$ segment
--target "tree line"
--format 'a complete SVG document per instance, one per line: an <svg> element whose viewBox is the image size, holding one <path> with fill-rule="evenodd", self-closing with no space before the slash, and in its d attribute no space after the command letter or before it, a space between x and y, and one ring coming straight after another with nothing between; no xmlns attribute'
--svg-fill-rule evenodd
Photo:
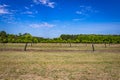
<svg viewBox="0 0 120 80"><path fill-rule="evenodd" d="M107 43L105 44L112 43L118 43L119 45L120 41L120 35L105 35L89 34L80 34L76 35L62 34L60 37L51 39L50 38L46 38L33 36L29 33L25 33L23 34L19 33L18 35L13 34L9 34L4 31L0 31L0 43Z"/></svg>

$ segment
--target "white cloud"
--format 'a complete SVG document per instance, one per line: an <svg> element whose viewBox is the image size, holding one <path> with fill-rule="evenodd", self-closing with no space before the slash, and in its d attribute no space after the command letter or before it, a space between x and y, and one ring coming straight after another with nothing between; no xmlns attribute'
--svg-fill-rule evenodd
<svg viewBox="0 0 120 80"><path fill-rule="evenodd" d="M35 28L47 27L50 28L56 26L54 24L50 24L46 22L42 23L36 24L31 24L28 26Z"/></svg>
<svg viewBox="0 0 120 80"><path fill-rule="evenodd" d="M91 13L97 13L98 11L93 8L94 7L81 5L80 8L80 10L78 10L77 9L76 14L87 16Z"/></svg>
<svg viewBox="0 0 120 80"><path fill-rule="evenodd" d="M48 0L38 0L43 4L47 4L48 2Z"/></svg>
<svg viewBox="0 0 120 80"><path fill-rule="evenodd" d="M72 20L74 21L79 21L81 19L76 19L78 18L74 19Z"/></svg>
<svg viewBox="0 0 120 80"><path fill-rule="evenodd" d="M82 14L82 11L76 11L76 14Z"/></svg>
<svg viewBox="0 0 120 80"><path fill-rule="evenodd" d="M17 19L13 16L15 15L10 15L12 14L8 15L2 15L1 18L1 22L6 23L16 24L17 22L16 23Z"/></svg>
<svg viewBox="0 0 120 80"><path fill-rule="evenodd" d="M24 6L25 11L20 13L22 14L26 14L30 15L37 14L39 12L36 10L31 9L33 10L30 9L34 6L32 4L29 6Z"/></svg>
<svg viewBox="0 0 120 80"><path fill-rule="evenodd" d="M5 9L1 9L0 7L0 14L8 14L9 12Z"/></svg>
<svg viewBox="0 0 120 80"><path fill-rule="evenodd" d="M36 4L42 4L51 8L54 8L55 6L55 2L52 2L48 0L34 0L32 1Z"/></svg>
<svg viewBox="0 0 120 80"><path fill-rule="evenodd" d="M30 7L33 7L35 5L31 4Z"/></svg>
<svg viewBox="0 0 120 80"><path fill-rule="evenodd" d="M49 2L48 5L49 7L54 8L55 7L54 4L56 3L52 2Z"/></svg>
<svg viewBox="0 0 120 80"><path fill-rule="evenodd" d="M0 5L0 8L8 7L8 5L4 4L2 5Z"/></svg>
<svg viewBox="0 0 120 80"><path fill-rule="evenodd" d="M9 5L2 4L4 5L0 5L0 14L10 14L10 11L9 13L8 9L5 8Z"/></svg>
<svg viewBox="0 0 120 80"><path fill-rule="evenodd" d="M34 0L32 1L36 4L39 4L39 0Z"/></svg>
<svg viewBox="0 0 120 80"><path fill-rule="evenodd" d="M75 12L78 16L79 15L80 16L71 20L75 21L79 21L84 20L89 17L91 17L91 14L95 14L99 12L99 11L94 8L91 6L86 6L82 5L78 8L80 9Z"/></svg>
<svg viewBox="0 0 120 80"><path fill-rule="evenodd" d="M25 10L26 8L28 11L29 8L25 6Z"/></svg>
<svg viewBox="0 0 120 80"><path fill-rule="evenodd" d="M33 14L33 12L29 11L27 11L22 14Z"/></svg>
<svg viewBox="0 0 120 80"><path fill-rule="evenodd" d="M38 13L37 9L36 11L30 11L28 10L24 12L21 12L21 14L33 15Z"/></svg>
<svg viewBox="0 0 120 80"><path fill-rule="evenodd" d="M73 19L73 21L81 21L85 19L86 18L77 18Z"/></svg>

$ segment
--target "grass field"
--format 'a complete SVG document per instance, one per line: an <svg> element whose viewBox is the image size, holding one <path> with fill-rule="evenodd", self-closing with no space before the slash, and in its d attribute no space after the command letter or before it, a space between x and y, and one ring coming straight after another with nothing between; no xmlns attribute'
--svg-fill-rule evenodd
<svg viewBox="0 0 120 80"><path fill-rule="evenodd" d="M32 46L32 48L29 44L28 49L28 51L18 50L8 50L8 48L11 49L22 49L22 48L24 44L7 44L4 46L0 46L1 51L0 52L0 80L120 80L120 51L120 45L113 45L106 47L105 49L103 44L96 45L96 49L99 50L94 52L90 51L83 51L86 50L91 50L90 44L89 43L86 48L85 46L87 45L84 44L79 45L77 44L72 44L72 47L69 47L69 44L62 44L62 48L61 46L60 48L61 44L37 44ZM34 49L36 50L31 50L29 49ZM82 51L77 51L79 50L84 50ZM40 51L38 50L39 48L40 50Z"/></svg>
<svg viewBox="0 0 120 80"><path fill-rule="evenodd" d="M53 51L51 52L55 51L53 52L59 51L63 51L61 52L66 51L78 51L76 52L81 51L88 51L88 52L92 51L92 49L91 44L85 44L77 43L73 43L72 42L71 47L69 43L42 43L32 44L32 47L30 43L29 42L27 49L27 51ZM8 43L4 44L0 43L0 51L24 51L24 49L25 43ZM94 44L95 48L95 51L99 51L102 52L100 51L105 52L118 52L119 54L120 50L120 44L111 44L110 46L108 43L106 49L104 44Z"/></svg>

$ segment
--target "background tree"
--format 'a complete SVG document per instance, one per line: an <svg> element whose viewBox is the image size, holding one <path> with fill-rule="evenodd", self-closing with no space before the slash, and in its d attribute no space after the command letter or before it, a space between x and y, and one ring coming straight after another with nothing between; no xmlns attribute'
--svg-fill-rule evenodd
<svg viewBox="0 0 120 80"><path fill-rule="evenodd" d="M25 52L27 49L28 43L32 43L32 38L31 34L27 33L26 33L22 35L23 42L26 43L24 49Z"/></svg>
<svg viewBox="0 0 120 80"><path fill-rule="evenodd" d="M51 39L47 38L39 37L33 37L31 34L27 33L23 34L19 33L18 35L12 34L8 34L4 31L0 31L0 43L38 43L36 42L41 43L39 42L45 43L49 43L47 42L52 43L94 43L92 42L97 43L101 43L108 44L108 43L110 44L115 43L113 44L120 43L120 35L104 35L88 34L84 34L74 35L62 34L60 37Z"/></svg>
<svg viewBox="0 0 120 80"><path fill-rule="evenodd" d="M7 43L8 42L7 39L7 33L5 31L1 31L0 34L0 42L3 43Z"/></svg>

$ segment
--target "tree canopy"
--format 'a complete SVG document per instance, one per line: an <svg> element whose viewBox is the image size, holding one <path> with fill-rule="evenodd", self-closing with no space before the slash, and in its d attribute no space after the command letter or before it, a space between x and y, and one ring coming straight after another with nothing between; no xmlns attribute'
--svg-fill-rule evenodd
<svg viewBox="0 0 120 80"><path fill-rule="evenodd" d="M9 34L4 31L0 31L0 43L38 43L42 42L42 43L44 42L45 43L49 42L54 43L120 43L120 35L105 35L89 34L82 34L74 35L66 34L62 34L60 37L51 39L47 38L37 37L33 36L29 33L25 33L23 34L19 33L18 35L13 34Z"/></svg>

